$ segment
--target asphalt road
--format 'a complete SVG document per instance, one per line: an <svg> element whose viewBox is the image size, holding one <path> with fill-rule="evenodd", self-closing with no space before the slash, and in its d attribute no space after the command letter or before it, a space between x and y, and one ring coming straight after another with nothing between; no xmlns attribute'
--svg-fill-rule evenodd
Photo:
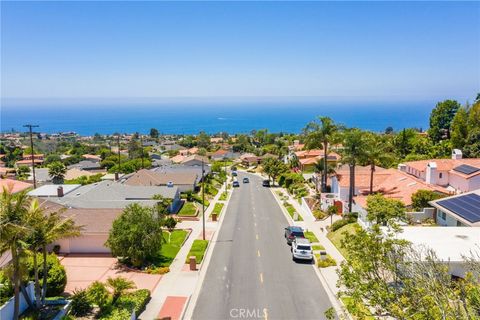
<svg viewBox="0 0 480 320"><path fill-rule="evenodd" d="M311 264L293 262L290 249L284 238L284 229L288 223L270 190L261 186L261 177L239 172L240 187L234 191L227 210L198 299L193 312L193 318L198 320L225 319L325 319L323 312L331 306L325 291ZM243 176L249 176L250 184L242 184Z"/></svg>

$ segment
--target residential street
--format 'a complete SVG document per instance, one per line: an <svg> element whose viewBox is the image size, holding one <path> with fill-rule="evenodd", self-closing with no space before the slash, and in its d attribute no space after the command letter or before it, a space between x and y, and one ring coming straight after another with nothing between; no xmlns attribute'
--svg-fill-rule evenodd
<svg viewBox="0 0 480 320"><path fill-rule="evenodd" d="M235 190L230 201L204 281L193 314L193 319L233 319L237 318L248 319L324 319L324 311L331 306L327 295L311 264L296 263L292 261L290 249L284 238L284 228L289 224L269 189L261 186L261 178L251 174L239 173L240 187ZM246 175L250 178L250 184L243 184L242 180Z"/></svg>

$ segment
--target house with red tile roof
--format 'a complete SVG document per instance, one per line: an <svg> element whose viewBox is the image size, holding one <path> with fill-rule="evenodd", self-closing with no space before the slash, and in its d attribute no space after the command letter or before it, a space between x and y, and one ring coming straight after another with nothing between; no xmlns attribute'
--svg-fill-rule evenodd
<svg viewBox="0 0 480 320"><path fill-rule="evenodd" d="M312 171L316 164L324 159L324 150L318 149L307 150L297 151L293 153L292 157L297 159L299 164L302 171ZM329 152L327 156L327 163L336 165L339 161L341 159L340 155L334 152Z"/></svg>
<svg viewBox="0 0 480 320"><path fill-rule="evenodd" d="M17 193L28 189L34 186L32 184L21 181L10 179L0 179L0 190L2 193L4 189L11 193Z"/></svg>
<svg viewBox="0 0 480 320"><path fill-rule="evenodd" d="M407 162L398 165L398 169L425 182L430 185L440 186L446 188L452 192L459 193L472 191L480 188L480 158L470 158L472 159L462 158L461 150L454 150L451 159L432 159Z"/></svg>

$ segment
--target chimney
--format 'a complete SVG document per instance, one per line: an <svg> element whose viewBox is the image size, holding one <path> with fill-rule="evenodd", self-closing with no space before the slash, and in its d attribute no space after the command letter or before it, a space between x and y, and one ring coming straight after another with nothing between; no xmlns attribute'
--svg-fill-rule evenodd
<svg viewBox="0 0 480 320"><path fill-rule="evenodd" d="M114 180L117 181L119 180L119 173L117 172L115 172L115 176Z"/></svg>
<svg viewBox="0 0 480 320"><path fill-rule="evenodd" d="M426 179L425 179L427 184L436 184L437 176L437 166L435 162L429 162L426 169Z"/></svg>
<svg viewBox="0 0 480 320"><path fill-rule="evenodd" d="M57 187L57 197L63 197L64 195L64 191L62 186L58 186L60 187Z"/></svg>
<svg viewBox="0 0 480 320"><path fill-rule="evenodd" d="M462 159L463 155L461 150L459 149L453 149L452 152L452 159L456 160L461 159Z"/></svg>

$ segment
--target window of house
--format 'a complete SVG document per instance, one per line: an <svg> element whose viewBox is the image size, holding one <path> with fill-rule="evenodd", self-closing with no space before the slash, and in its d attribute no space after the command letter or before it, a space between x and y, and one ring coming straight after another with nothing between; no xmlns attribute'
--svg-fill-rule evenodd
<svg viewBox="0 0 480 320"><path fill-rule="evenodd" d="M444 212L440 212L440 215L441 219L446 220L446 213Z"/></svg>
<svg viewBox="0 0 480 320"><path fill-rule="evenodd" d="M460 227L464 225L459 221L458 222L458 219L456 224L459 228Z"/></svg>
<svg viewBox="0 0 480 320"><path fill-rule="evenodd" d="M441 179L443 175L442 173L439 173L439 178Z"/></svg>

